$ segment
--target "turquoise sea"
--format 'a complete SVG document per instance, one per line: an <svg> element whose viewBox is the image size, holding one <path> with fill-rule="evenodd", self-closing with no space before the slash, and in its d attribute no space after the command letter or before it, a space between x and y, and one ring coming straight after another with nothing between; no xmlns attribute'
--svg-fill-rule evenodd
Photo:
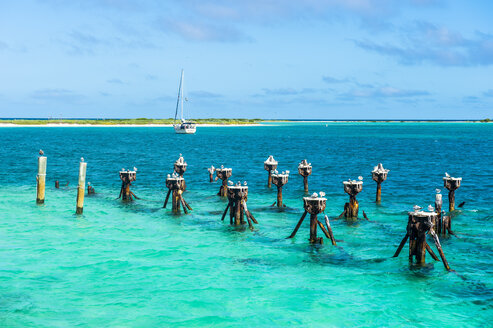
<svg viewBox="0 0 493 328"><path fill-rule="evenodd" d="M488 327L493 319L493 124L465 123L338 123L292 123L246 127L198 127L197 135L177 135L168 127L32 127L0 128L0 281L0 327L288 327ZM456 192L456 204L467 202L454 216L452 227L459 237L442 237L441 242L449 264L456 272L447 272L441 262L435 262L427 254L427 265L419 267L408 264L407 244L398 258L391 258L406 231L407 213L416 204L426 207L434 202L435 188L443 189L445 210L449 206L442 180L444 172L463 177L462 186ZM305 158L312 163L313 173L309 178L310 192L327 192L327 211L338 246L308 244L308 218L294 239L287 239L303 212L302 199L304 195L302 179L297 173L297 164ZM207 166L233 167L233 181L249 181L248 208L259 222L254 231L229 226L229 220L219 221L227 202L217 196L219 182L209 183ZM186 199L193 208L192 214L176 216L162 206L166 192L164 182L181 152L188 164ZM360 176L364 177L363 191L358 195L361 215L364 209L371 221L360 220L354 224L336 219L348 198L343 189L342 181ZM284 202L288 207L282 211L269 207L276 199L276 188L268 189L263 163L270 154L279 162L279 170L291 170L291 177L283 190ZM87 163L87 177L97 192L96 196L86 197L83 216L74 215L79 157L84 157ZM116 200L121 183L118 175L119 169L138 167L137 178L131 189L141 199L129 204ZM48 159L46 201L41 207L35 204L38 149L43 149ZM382 205L374 203L376 185L371 179L371 169L380 162L391 171L382 186ZM54 180L60 180L61 189L54 189Z"/></svg>

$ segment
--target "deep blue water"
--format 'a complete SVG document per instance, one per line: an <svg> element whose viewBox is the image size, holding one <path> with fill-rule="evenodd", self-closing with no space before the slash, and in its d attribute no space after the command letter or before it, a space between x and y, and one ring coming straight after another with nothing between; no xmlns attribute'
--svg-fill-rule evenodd
<svg viewBox="0 0 493 328"><path fill-rule="evenodd" d="M296 325L328 327L408 326L429 327L485 327L493 318L493 213L492 191L493 187L493 125L476 123L339 123L294 123L248 127L199 127L196 135L175 135L172 128L142 127L31 127L1 128L0 237L0 326L34 327L99 326L139 327L156 326L267 326ZM408 211L416 204L424 207L434 202L435 188L443 189L445 210L447 199L442 180L444 172L464 178L456 194L456 204L467 203L454 214L453 227L459 238L445 236L441 241L448 262L457 273L450 273L428 256L425 267L409 266L406 247L399 258L391 258L405 232ZM303 212L302 202L303 192L302 178L297 173L297 164L305 158L312 163L313 173L309 178L310 192L325 191L328 199L326 208L338 245L309 245L307 219L294 239L286 240ZM221 222L220 217L227 203L218 197L219 182L209 183L206 168L211 165L233 167L233 181L247 181L249 186L248 207L259 222L254 231L230 227L228 220ZM162 207L165 195L164 180L181 152L188 164L186 199L194 209L193 214L177 216ZM363 209L371 220L351 223L336 219L348 198L343 190L342 181L360 176L364 177L363 191L358 195L361 215ZM282 211L269 207L276 199L275 188L266 188L267 173L262 164L272 154L279 163L279 170L291 170L291 177L283 190L284 202L288 207ZM79 157L88 161L87 178L99 194L86 198L83 216L74 216ZM129 205L116 200L120 186L118 170L138 167L137 180L131 188L141 199ZM46 202L42 207L35 204L37 152L42 148L48 158ZM391 171L382 186L382 205L374 204L375 184L371 179L371 169L380 162ZM59 180L62 188L54 189L54 180Z"/></svg>

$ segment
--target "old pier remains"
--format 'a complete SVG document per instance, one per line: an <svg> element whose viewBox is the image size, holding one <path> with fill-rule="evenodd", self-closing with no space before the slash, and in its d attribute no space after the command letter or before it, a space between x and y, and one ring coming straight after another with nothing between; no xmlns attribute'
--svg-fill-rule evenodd
<svg viewBox="0 0 493 328"><path fill-rule="evenodd" d="M327 225L327 229L317 218L318 214L323 213L326 207L326 203L327 199L325 197L324 199L325 193L320 191L320 197L317 193L313 193L310 197L303 197L304 207L304 212L297 224L291 235L286 238L293 238L296 234L301 225L305 218L308 213L310 214L310 237L309 239L310 243L314 243L323 244L323 237L317 238L317 230L319 226L324 233L327 238L330 239L333 245L336 245L336 242L334 238L328 217L325 214L325 221Z"/></svg>
<svg viewBox="0 0 493 328"><path fill-rule="evenodd" d="M444 266L446 270L450 271L451 270L443 252L439 239L433 228L433 224L436 220L437 213L433 212L433 207L430 205L427 212L421 210L421 207L417 206L414 207L414 211L408 213L408 221L406 229L406 233L393 257L397 257L409 238L409 262L412 263L414 258L417 264L424 264L426 252L427 250L434 260L439 260L426 241L426 234L428 233L432 236Z"/></svg>
<svg viewBox="0 0 493 328"><path fill-rule="evenodd" d="M216 169L216 177L222 180L222 182L218 195L222 197L227 197L228 195L228 180L232 175L232 168L225 168L222 164L221 167Z"/></svg>
<svg viewBox="0 0 493 328"><path fill-rule="evenodd" d="M120 178L122 182L119 198L120 198L124 201L133 201L135 197L137 200L138 198L130 189L132 182L136 180L137 167L136 169L135 166L133 170L125 170L123 167L122 169L119 173Z"/></svg>
<svg viewBox="0 0 493 328"><path fill-rule="evenodd" d="M373 169L372 174L372 179L377 183L376 198L376 203L381 203L381 183L387 179L387 176L389 171L388 169L384 169L382 164L380 163Z"/></svg>
<svg viewBox="0 0 493 328"><path fill-rule="evenodd" d="M175 172L171 175L168 174L166 181L166 186L168 190L164 204L162 208L166 208L169 199L170 193L172 197L172 209L173 213L180 213L182 206L185 214L188 214L188 210L192 210L191 206L187 203L183 196L183 192L185 189L185 179L178 174Z"/></svg>
<svg viewBox="0 0 493 328"><path fill-rule="evenodd" d="M348 194L350 198L349 203L345 203L344 210L343 214L346 219L358 219L359 204L356 198L357 194L362 191L363 184L362 177L358 177L358 181L349 179L349 180L343 182L344 187L344 191Z"/></svg>
<svg viewBox="0 0 493 328"><path fill-rule="evenodd" d="M276 170L271 174L272 179L272 183L277 186L277 202L273 204L277 203L277 207L281 208L286 206L284 204L283 206L282 192L282 188L288 181L290 171L284 171L280 173Z"/></svg>
<svg viewBox="0 0 493 328"><path fill-rule="evenodd" d="M245 224L245 216L246 218L250 229L253 229L253 223L258 224L257 220L253 216L247 207L248 191L248 187L246 181L242 185L239 181L236 185L229 186L227 190L228 204L226 208L223 213L221 220L224 220L229 210L230 216L230 224L235 225L240 225Z"/></svg>
<svg viewBox="0 0 493 328"><path fill-rule="evenodd" d="M462 179L461 177L457 178L452 177L447 173L445 173L445 177L443 177L444 185L444 187L448 189L449 191L448 197L449 201L449 212L453 212L455 209L455 190L456 190L460 187Z"/></svg>
<svg viewBox="0 0 493 328"><path fill-rule="evenodd" d="M277 169L278 163L271 154L264 163L264 169L268 171L268 188L271 188L272 184L272 172Z"/></svg>
<svg viewBox="0 0 493 328"><path fill-rule="evenodd" d="M303 178L304 191L307 192L309 191L308 184L308 176L311 175L312 171L312 167L310 162L309 164L306 159L305 159L301 161L298 166L298 172Z"/></svg>

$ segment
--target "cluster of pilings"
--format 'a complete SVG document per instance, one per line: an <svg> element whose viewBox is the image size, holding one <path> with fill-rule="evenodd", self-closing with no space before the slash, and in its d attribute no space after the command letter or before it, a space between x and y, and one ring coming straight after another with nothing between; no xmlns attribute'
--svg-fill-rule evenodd
<svg viewBox="0 0 493 328"><path fill-rule="evenodd" d="M426 240L426 234L430 234L432 237L443 263L444 267L449 271L451 270L443 252L439 239L434 230L434 226L433 222L436 222L437 213L433 211L424 212L419 206L415 206L415 210L408 213L408 221L406 229L406 233L394 255L395 258L399 255L407 240L409 240L409 262L413 263L414 259L417 264L424 264L427 250L432 258L437 261L439 260L429 245Z"/></svg>
<svg viewBox="0 0 493 328"><path fill-rule="evenodd" d="M449 192L448 196L449 204L449 216L442 209L442 195L438 188L435 197L435 206L429 206L427 211L422 211L420 206L415 206L414 211L408 213L408 219L406 233L394 255L396 258L409 239L409 261L424 264L427 251L434 260L441 260L447 270L451 270L441 247L438 235L447 233L454 234L451 229L451 214L455 209L455 191L460 187L462 178L455 178L445 173L444 186ZM234 184L230 179L232 175L232 168L225 168L222 164L219 169L212 166L208 169L210 182L220 179L221 183L218 195L227 198L228 203L220 220L224 220L229 211L230 225L243 225L248 223L249 228L253 230L253 224L259 224L247 208L248 192L247 182ZM333 245L337 245L328 217L325 213L326 203L325 193L321 192L303 198L304 211L293 232L288 238L294 238L306 216L310 213L309 236L309 242L315 244L323 244L323 238L317 236L317 229L321 229L325 236ZM182 208L186 215L192 209L183 196L186 189L184 174L187 169L187 165L181 153L178 160L174 162L172 174L168 174L166 181L167 193L163 207L166 208L170 197L172 204L172 213L180 213ZM282 197L282 189L288 182L290 171L277 171L278 163L272 155L264 163L264 169L268 171L268 188L273 184L277 187L277 199L274 205L280 208L285 207ZM356 197L363 189L363 177L359 176L357 180L351 180L343 181L344 192L349 195L349 202L345 203L343 215L348 221L358 219L359 205ZM137 176L137 167L132 170L123 169L118 173L122 182L119 197L124 201L132 201L139 198L129 189ZM45 201L45 194L47 158L41 150L38 158L37 191L36 202L42 205ZM77 188L76 209L77 214L83 214L84 195L86 180L87 164L82 157L79 163L79 175ZM388 171L380 162L372 172L372 179L377 183L376 200L377 204L381 202L381 183L387 179ZM304 192L308 191L307 177L312 173L312 165L305 159L298 164L298 172L303 178ZM426 235L430 235L438 251L440 258L435 254L426 240ZM87 194L95 194L94 189L89 181L87 185ZM324 223L318 219L318 215L324 215ZM59 189L59 181L55 180L55 187Z"/></svg>

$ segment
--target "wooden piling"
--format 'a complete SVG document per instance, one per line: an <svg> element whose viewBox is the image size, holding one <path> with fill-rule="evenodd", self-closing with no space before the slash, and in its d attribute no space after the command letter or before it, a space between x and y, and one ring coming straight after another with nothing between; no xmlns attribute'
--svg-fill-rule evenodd
<svg viewBox="0 0 493 328"><path fill-rule="evenodd" d="M277 168L278 162L276 161L275 160L271 154L266 161L264 163L264 169L268 171L268 188L271 188L272 184L272 172Z"/></svg>
<svg viewBox="0 0 493 328"><path fill-rule="evenodd" d="M384 169L382 164L380 162L374 169L372 172L372 178L377 184L376 199L376 203L381 203L381 183L387 179L387 176L389 171L388 169Z"/></svg>
<svg viewBox="0 0 493 328"><path fill-rule="evenodd" d="M213 176L215 171L215 167L212 165L211 167L207 169L209 173L209 181L210 183L214 182L214 180ZM217 180L217 177L216 178Z"/></svg>
<svg viewBox="0 0 493 328"><path fill-rule="evenodd" d="M37 194L36 203L39 204L43 204L45 200L45 189L46 175L47 161L47 157L42 155L38 157L38 173L36 178L37 180ZM42 151L39 152L42 153Z"/></svg>
<svg viewBox="0 0 493 328"><path fill-rule="evenodd" d="M253 230L253 223L257 224L257 221L250 212L247 207L248 191L248 187L245 182L243 186L239 183L233 186L229 186L227 190L228 204L222 216L221 220L223 220L229 209L230 215L230 224L235 225L242 225L248 222L249 228ZM245 223L245 217L248 220Z"/></svg>
<svg viewBox="0 0 493 328"><path fill-rule="evenodd" d="M131 183L136 180L136 170L130 171L132 170L128 170L122 169L119 173L122 184L119 197L117 198L122 198L123 201L133 201L133 198L137 198L134 193L130 190Z"/></svg>
<svg viewBox="0 0 493 328"><path fill-rule="evenodd" d="M55 182L55 188L58 189L59 189L59 182L57 179Z"/></svg>
<svg viewBox="0 0 493 328"><path fill-rule="evenodd" d="M77 192L76 210L76 214L82 214L83 212L84 197L85 189L86 172L87 164L82 158L81 161L79 165L79 174Z"/></svg>
<svg viewBox="0 0 493 328"><path fill-rule="evenodd" d="M193 210L190 206L185 200L183 196L183 192L185 187L185 179L177 174L178 173L173 173L173 175L168 175L166 182L166 187L170 190L168 190L164 205L163 207L166 208L167 204L170 195L171 193L172 205L172 209L173 213L180 213L182 207L185 214L188 214L188 210Z"/></svg>
<svg viewBox="0 0 493 328"><path fill-rule="evenodd" d="M310 235L309 242L312 243L323 244L323 237L317 237L317 230L319 226L327 238L331 241L333 245L337 245L333 235L329 220L327 216L325 216L325 221L327 225L327 229L317 218L318 214L323 213L326 207L326 198L324 198L325 194L321 192L320 197L315 193L308 197L303 197L304 207L304 212L291 235L286 238L293 238L296 234L307 214L310 214L310 224L309 229Z"/></svg>
<svg viewBox="0 0 493 328"><path fill-rule="evenodd" d="M219 196L223 197L227 197L228 195L228 180L232 175L232 168L225 168L222 164L220 169L219 167L215 170L217 178L218 178L222 180L222 184L218 193Z"/></svg>
<svg viewBox="0 0 493 328"><path fill-rule="evenodd" d="M449 191L448 197L449 199L449 212L453 212L455 209L455 190L456 190L460 187L462 178L461 177L457 178L451 177L446 174L447 176L443 178L444 183L444 187L448 189Z"/></svg>
<svg viewBox="0 0 493 328"><path fill-rule="evenodd" d="M443 224L442 213L442 195L438 189L437 188L437 192L435 196L435 211L437 214L436 219L434 223L433 230L434 230L439 234L446 230Z"/></svg>
<svg viewBox="0 0 493 328"><path fill-rule="evenodd" d="M283 205L282 194L282 187L288 182L289 172L290 171L284 171L286 172L279 173L275 170L273 175L272 173L272 182L277 188L277 207L281 208L285 205Z"/></svg>
<svg viewBox="0 0 493 328"><path fill-rule="evenodd" d="M343 182L344 190L350 197L349 203L346 203L344 207L344 215L346 219L358 219L359 204L356 198L357 194L362 191L363 181L349 180Z"/></svg>
<svg viewBox="0 0 493 328"><path fill-rule="evenodd" d="M174 172L176 172L179 176L183 178L184 173L185 173L187 168L187 164L184 159L182 155L183 154L180 154L178 159L174 164ZM184 181L183 191L186 190L186 184Z"/></svg>
<svg viewBox="0 0 493 328"><path fill-rule="evenodd" d="M312 167L310 162L309 164L306 159L305 159L301 161L298 166L298 172L303 178L304 191L307 192L309 191L308 184L308 176L311 175L312 171Z"/></svg>
<svg viewBox="0 0 493 328"><path fill-rule="evenodd" d="M450 271L450 267L446 260L438 238L433 227L434 223L436 220L437 213L421 211L419 207L415 207L415 211L408 213L408 221L406 229L406 233L393 257L397 257L408 239L409 239L409 260L411 263L415 260L417 264L425 264L426 252L428 251L434 260L438 260L438 258L431 249L426 240L426 234L428 233L432 235L435 244L442 258L442 261L446 270Z"/></svg>

